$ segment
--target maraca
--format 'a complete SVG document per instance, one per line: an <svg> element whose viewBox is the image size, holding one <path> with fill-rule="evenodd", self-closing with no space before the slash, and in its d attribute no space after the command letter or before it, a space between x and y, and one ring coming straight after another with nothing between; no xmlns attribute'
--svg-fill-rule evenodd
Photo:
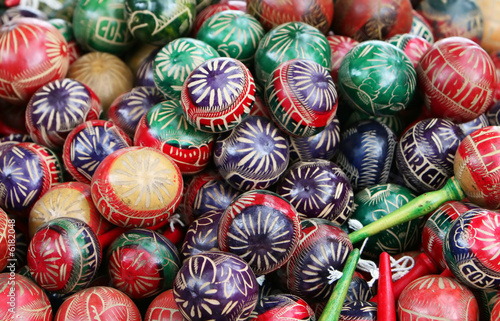
<svg viewBox="0 0 500 321"><path fill-rule="evenodd" d="M462 140L456 152L454 163L454 177L450 178L442 189L423 194L384 217L348 235L353 244L393 226L409 221L427 214L441 206L444 202L454 200L463 200L466 195L469 200L482 207L496 209L500 207L500 158L496 150L500 149L500 126L488 126L475 131Z"/></svg>

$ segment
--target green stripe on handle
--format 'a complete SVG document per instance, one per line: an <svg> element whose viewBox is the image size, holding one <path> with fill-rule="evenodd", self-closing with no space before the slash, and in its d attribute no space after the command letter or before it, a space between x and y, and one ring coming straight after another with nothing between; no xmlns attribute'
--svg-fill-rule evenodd
<svg viewBox="0 0 500 321"><path fill-rule="evenodd" d="M342 277L338 280L333 292L328 301L323 311L321 316L317 321L338 321L345 298L360 256L360 251L356 247L349 255L344 266L343 273Z"/></svg>
<svg viewBox="0 0 500 321"><path fill-rule="evenodd" d="M398 209L374 222L369 224L358 230L349 234L349 238L353 244L362 241L366 238L405 222L418 218L432 212L444 203L448 201L459 201L465 198L465 194L454 177L450 178L442 189L422 194Z"/></svg>

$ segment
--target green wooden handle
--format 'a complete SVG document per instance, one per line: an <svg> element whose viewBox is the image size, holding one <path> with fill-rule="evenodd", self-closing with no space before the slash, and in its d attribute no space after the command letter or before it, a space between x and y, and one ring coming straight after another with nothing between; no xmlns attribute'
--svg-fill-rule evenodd
<svg viewBox="0 0 500 321"><path fill-rule="evenodd" d="M356 248L352 250L347 259L343 271L342 277L338 280L333 292L328 301L323 311L321 316L317 321L337 321L340 315L346 295L359 259L360 257L360 250Z"/></svg>
<svg viewBox="0 0 500 321"><path fill-rule="evenodd" d="M363 240L380 232L400 224L423 216L433 211L447 201L458 201L465 198L465 194L454 177L452 177L447 182L443 188L439 190L426 193L419 196L398 209L374 222L369 224L358 230L349 234L350 241L354 244Z"/></svg>

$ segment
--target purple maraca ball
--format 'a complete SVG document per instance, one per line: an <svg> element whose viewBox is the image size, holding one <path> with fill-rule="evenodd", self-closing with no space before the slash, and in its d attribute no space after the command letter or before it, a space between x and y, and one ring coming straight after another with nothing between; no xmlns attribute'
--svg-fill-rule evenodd
<svg viewBox="0 0 500 321"><path fill-rule="evenodd" d="M140 64L135 75L134 83L134 87L138 87L143 86L148 87L152 87L156 88L154 80L154 75L153 64L157 54L163 48L159 47L159 48L153 50Z"/></svg>
<svg viewBox="0 0 500 321"><path fill-rule="evenodd" d="M377 321L377 303L368 301L352 301L344 304L343 306L338 320L341 321Z"/></svg>
<svg viewBox="0 0 500 321"><path fill-rule="evenodd" d="M175 279L173 289L175 301L184 318L190 321L200 320L229 321L244 320L249 317L257 302L259 288L255 275L250 267L244 260L233 254L219 251L201 253L190 257L185 260Z"/></svg>
<svg viewBox="0 0 500 321"><path fill-rule="evenodd" d="M247 191L255 189L265 189L277 181L288 166L289 160L289 145L286 135L271 121L260 116L248 116L230 132L223 133L217 140L214 149L214 162L219 172L228 183L235 188L242 191Z"/></svg>
<svg viewBox="0 0 500 321"><path fill-rule="evenodd" d="M323 218L337 223L341 225L346 221L351 214L354 196L353 190L348 178L342 170L337 165L330 161L317 159L309 162L299 162L295 163L285 172L277 186L277 193L290 202L297 210L301 218Z"/></svg>
<svg viewBox="0 0 500 321"><path fill-rule="evenodd" d="M350 180L352 186L355 191L378 184L383 184L388 181L396 146L396 137L393 131L386 125L375 120L363 120L353 124L341 132L341 139L339 145L339 149L335 156L333 161L341 168Z"/></svg>
<svg viewBox="0 0 500 321"><path fill-rule="evenodd" d="M192 222L187 231L182 245L181 252L184 258L190 257L190 256L204 252L209 251L219 250L217 236L219 222L224 210L212 210Z"/></svg>
<svg viewBox="0 0 500 321"><path fill-rule="evenodd" d="M396 149L396 165L407 187L418 193L423 193L435 190L440 189L453 174L453 164L456 151L460 142L464 136L460 128L452 121L439 118L430 118L418 122L407 130L401 137Z"/></svg>

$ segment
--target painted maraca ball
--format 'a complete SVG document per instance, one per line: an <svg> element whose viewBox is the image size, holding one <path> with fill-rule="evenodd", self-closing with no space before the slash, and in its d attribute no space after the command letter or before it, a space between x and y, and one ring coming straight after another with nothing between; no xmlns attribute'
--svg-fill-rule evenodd
<svg viewBox="0 0 500 321"><path fill-rule="evenodd" d="M172 242L162 235L149 229L136 228L127 231L118 236L109 247L107 254L109 264L108 269L108 273L110 277L110 284L115 288L123 292L133 299L140 299L150 297L172 288L174 279L180 267L180 260L178 252Z"/></svg>
<svg viewBox="0 0 500 321"><path fill-rule="evenodd" d="M202 41L190 38L179 38L170 42L159 51L154 60L153 65L153 79L156 86L165 96L171 99L180 99L184 82L192 71L201 64L206 61L213 58L219 57L218 53L213 47Z"/></svg>
<svg viewBox="0 0 500 321"><path fill-rule="evenodd" d="M496 209L500 207L500 170L500 160L497 156L500 145L500 127L494 126L489 126L475 131L463 139L458 148L455 156L454 167L455 177L469 200L480 206L492 209Z"/></svg>
<svg viewBox="0 0 500 321"><path fill-rule="evenodd" d="M129 136L133 138L138 123L141 118L152 106L161 102L166 99L157 88L153 87L136 86L131 90L120 95L113 101L108 110L108 119L114 123L124 131Z"/></svg>
<svg viewBox="0 0 500 321"><path fill-rule="evenodd" d="M96 170L101 163L107 156L120 149L128 147L132 145L131 139L114 123L110 121L100 120L92 120L81 124L74 128L69 134L64 143L62 158L66 169L71 175L76 180L83 183L90 184Z"/></svg>
<svg viewBox="0 0 500 321"><path fill-rule="evenodd" d="M316 320L314 311L312 309L306 301L299 297L291 294L275 294L265 296L261 299L259 301L251 315L247 320L252 321L279 320L279 319L288 320L298 320L311 321Z"/></svg>
<svg viewBox="0 0 500 321"><path fill-rule="evenodd" d="M184 258L207 251L216 251L220 250L218 243L218 226L224 210L213 210L194 220L189 226L184 238L180 252Z"/></svg>
<svg viewBox="0 0 500 321"><path fill-rule="evenodd" d="M54 293L65 294L76 292L88 286L98 271L102 259L100 243L92 229L85 223L78 219L65 217L54 219L40 227L31 240L28 251L28 265L33 279L43 288Z"/></svg>
<svg viewBox="0 0 500 321"><path fill-rule="evenodd" d="M16 233L15 229L13 228L15 225L15 220L9 218L6 212L0 209L0 271L3 271L9 262L9 258L12 258L11 255L13 256L16 245L15 241Z"/></svg>
<svg viewBox="0 0 500 321"><path fill-rule="evenodd" d="M313 61L304 59L293 59L282 63L272 72L267 81L265 91L265 97L274 120L283 131L293 136L311 136L317 134L333 121L337 110L337 93L333 79L330 74L330 70Z"/></svg>
<svg viewBox="0 0 500 321"><path fill-rule="evenodd" d="M342 169L349 179L352 187L355 191L378 184L383 184L388 182L391 169L397 144L396 137L393 131L386 125L375 120L362 120L355 123L341 131L338 151L332 160Z"/></svg>
<svg viewBox="0 0 500 321"><path fill-rule="evenodd" d="M25 105L36 90L51 81L65 77L69 66L69 60L67 43L62 34L49 22L34 18L19 18L0 26L0 54L2 58L0 62L0 70L2 70L2 76L0 80L0 97L7 102L18 105Z"/></svg>
<svg viewBox="0 0 500 321"><path fill-rule="evenodd" d="M338 149L340 141L340 125L338 117L336 115L332 122L323 129L322 131L315 135L307 137L299 137L289 136L290 144L290 161L293 162L298 160L303 161L311 161L314 159L320 159L331 160L334 156Z"/></svg>
<svg viewBox="0 0 500 321"><path fill-rule="evenodd" d="M263 27L255 17L249 14L239 10L226 10L215 14L206 20L206 21L200 28L196 34L196 38L203 41L217 50L221 57L230 57L238 60L242 62L247 66L252 66L254 61L254 56L260 41L265 32Z"/></svg>
<svg viewBox="0 0 500 321"><path fill-rule="evenodd" d="M422 245L424 252L441 270L445 270L447 267L445 259L443 255L443 243L445 240L446 234L455 220L462 214L468 211L471 208L462 202L454 201L448 201L442 205L431 214L426 221L422 231Z"/></svg>
<svg viewBox="0 0 500 321"><path fill-rule="evenodd" d="M255 86L253 78L248 68L241 62L232 58L222 57L220 58L214 58L202 63L192 71L184 83L181 94L181 101L187 121L192 125L199 130L211 133L222 133L230 130L237 125L249 114L255 100Z"/></svg>
<svg viewBox="0 0 500 321"><path fill-rule="evenodd" d="M360 42L368 40L384 40L398 34L406 33L410 31L412 22L412 15L411 11L412 7L410 0L377 0L373 1L359 0L350 1L346 0L338 0L335 4L334 20L333 21L333 29L336 34L351 37Z"/></svg>
<svg viewBox="0 0 500 321"><path fill-rule="evenodd" d="M67 78L63 78L48 83L35 92L28 103L26 110L26 124L28 131L35 142L46 146L55 150L61 150L67 137L71 130L88 120L98 119L101 113L101 106L93 101L90 89L81 82Z"/></svg>
<svg viewBox="0 0 500 321"><path fill-rule="evenodd" d="M162 102L151 107L138 123L134 138L134 145L139 146L148 146L159 150L172 158L183 175L195 174L202 171L210 162L215 138L213 134L199 130L190 124L186 118L180 100L170 100Z"/></svg>
<svg viewBox="0 0 500 321"><path fill-rule="evenodd" d="M184 212L187 218L188 223L200 217L208 212L215 211L219 211L223 212L237 196L238 196L242 193L230 185L225 181L221 175L214 171L205 171L193 177L187 184L183 197Z"/></svg>
<svg viewBox="0 0 500 321"><path fill-rule="evenodd" d="M338 321L377 321L377 303L375 302L357 300L355 301L348 302L344 304L341 310L340 315Z"/></svg>
<svg viewBox="0 0 500 321"><path fill-rule="evenodd" d="M166 224L169 217L173 214L180 202L183 188L183 180L178 167L172 159L160 151L149 147L141 147L135 146L117 150L105 158L97 168L91 182L92 199L98 209L109 222L122 227L158 227Z"/></svg>
<svg viewBox="0 0 500 321"><path fill-rule="evenodd" d="M74 2L73 24L74 28L74 35L79 45L86 51L94 51L105 52L116 55L123 55L133 47L136 41L127 27L127 14L125 10L125 1L117 0L90 0L88 1L80 1Z"/></svg>
<svg viewBox="0 0 500 321"><path fill-rule="evenodd" d="M152 87L156 89L156 86L154 82L154 72L153 68L154 60L157 54L161 48L156 48L146 57L145 57L139 65L137 70L134 75L134 87L138 87L143 86L148 87Z"/></svg>
<svg viewBox="0 0 500 321"><path fill-rule="evenodd" d="M354 199L354 211L351 216L351 219L355 219L365 226L385 216L409 202L415 197L410 190L402 186L395 184L379 184L364 189L355 194ZM393 255L406 251L416 249L420 243L421 239L421 226L424 220L420 218L406 222L385 230L375 235L371 236L364 248L362 255L371 259L377 259L383 251Z"/></svg>
<svg viewBox="0 0 500 321"><path fill-rule="evenodd" d="M304 22L287 22L276 27L266 33L260 42L255 55L255 76L256 80L260 85L264 86L270 75L282 63L294 59L307 59L315 62L330 70L331 64L331 50L325 36L316 28Z"/></svg>
<svg viewBox="0 0 500 321"><path fill-rule="evenodd" d="M78 321L105 320L114 320L141 321L141 315L139 310L135 303L124 293L114 288L106 286L95 286L80 291L67 298L58 310L56 315L53 321Z"/></svg>
<svg viewBox="0 0 500 321"><path fill-rule="evenodd" d="M264 189L270 186L278 180L287 167L289 162L289 144L286 135L271 121L265 118L258 116L250 116L245 119L229 133L225 133L219 136L214 147L214 162L219 172L228 183L235 188L242 191L246 191L254 189Z"/></svg>
<svg viewBox="0 0 500 321"><path fill-rule="evenodd" d="M351 214L354 196L353 190L348 178L342 170L337 165L330 161L324 160L315 160L308 162L297 162L291 165L281 178L277 186L276 192L291 203L296 209L301 218L312 218L316 217L329 220L341 225L348 219Z"/></svg>
<svg viewBox="0 0 500 321"><path fill-rule="evenodd" d="M408 284L402 292L397 302L397 310L398 320L403 321L409 321L421 318L429 320L471 321L478 321L479 317L478 304L471 290L453 278L444 277L437 275L428 275L419 278Z"/></svg>
<svg viewBox="0 0 500 321"><path fill-rule="evenodd" d="M173 290L175 301L184 318L190 321L200 320L231 321L243 320L249 317L257 302L258 294L258 284L254 273L248 264L241 258L231 253L216 251L201 253L187 258L180 269L174 282Z"/></svg>
<svg viewBox="0 0 500 321"><path fill-rule="evenodd" d="M234 0L230 1L225 1L217 3L213 3L197 13L191 35L196 35L198 31L201 27L205 21L215 14L219 12L230 10L239 10L243 12L247 12L247 5L246 1L238 0Z"/></svg>
<svg viewBox="0 0 500 321"><path fill-rule="evenodd" d="M469 287L478 289L497 288L500 286L500 263L499 250L497 245L500 239L498 231L500 230L500 213L486 209L476 208L468 211L462 214L453 222L446 235L443 245L443 252L447 265L453 273L457 279Z"/></svg>
<svg viewBox="0 0 500 321"><path fill-rule="evenodd" d="M53 321L53 311L47 295L44 290L37 285L32 279L12 272L13 273L0 273L0 319L4 321L24 320L37 321Z"/></svg>
<svg viewBox="0 0 500 321"><path fill-rule="evenodd" d="M291 259L278 271L278 276L290 293L299 296L309 303L326 301L330 296L336 283L332 281L332 270L341 271L349 254L353 248L352 244L346 232L345 232L333 222L323 219L317 218L301 219L301 225L302 233L300 237L299 244Z"/></svg>
<svg viewBox="0 0 500 321"><path fill-rule="evenodd" d="M255 190L243 194L234 200L225 211L220 219L218 229L218 245L221 250L230 252L239 256L247 262L256 275L268 274L284 265L292 256L298 245L300 234L300 221L297 211L287 200L272 192L265 190Z"/></svg>
<svg viewBox="0 0 500 321"><path fill-rule="evenodd" d="M196 15L196 0L171 0L165 1L159 0L155 0L144 2L139 2L131 0L126 0L125 4L128 28L134 38L151 45L162 46L177 38L187 36L191 31Z"/></svg>
<svg viewBox="0 0 500 321"><path fill-rule="evenodd" d="M61 163L53 151L46 147L38 144L25 142L16 144L11 143L1 150L0 159L0 206L10 213L14 212L27 215L34 203L54 185L63 181Z"/></svg>
<svg viewBox="0 0 500 321"><path fill-rule="evenodd" d="M428 118L418 122L405 131L405 132L399 140L396 150L396 166L407 187L420 194L442 188L450 177L453 176L453 164L457 148L464 136L460 128L453 122L449 120L438 118Z"/></svg>
<svg viewBox="0 0 500 321"><path fill-rule="evenodd" d="M144 318L144 321L162 321L160 320L169 321L182 321L184 320L176 304L172 289L169 289L156 296L153 301L149 305Z"/></svg>
<svg viewBox="0 0 500 321"><path fill-rule="evenodd" d="M372 289L369 285L366 279L359 272L355 271L352 278L346 295L345 302L362 301L368 301L373 298L373 294Z"/></svg>
<svg viewBox="0 0 500 321"><path fill-rule="evenodd" d="M436 42L431 47L421 58L417 68L419 82L423 95L426 108L436 117L447 118L459 122L469 121L477 117L488 109L491 105L497 81L493 61L486 52L479 45L468 39L460 37L449 37Z"/></svg>
<svg viewBox="0 0 500 321"><path fill-rule="evenodd" d="M417 78L416 72L412 62L402 50L387 42L376 40L362 42L348 52L342 61L338 75L338 86L339 92L349 107L374 116L393 115L407 108L413 97L416 88Z"/></svg>
<svg viewBox="0 0 500 321"><path fill-rule="evenodd" d="M29 231L29 235L31 238L42 225L56 218L65 217L70 217L82 220L94 231L96 235L101 235L113 226L99 213L92 200L91 195L90 185L79 182L65 182L56 185L50 189L35 203L30 212L28 225Z"/></svg>

